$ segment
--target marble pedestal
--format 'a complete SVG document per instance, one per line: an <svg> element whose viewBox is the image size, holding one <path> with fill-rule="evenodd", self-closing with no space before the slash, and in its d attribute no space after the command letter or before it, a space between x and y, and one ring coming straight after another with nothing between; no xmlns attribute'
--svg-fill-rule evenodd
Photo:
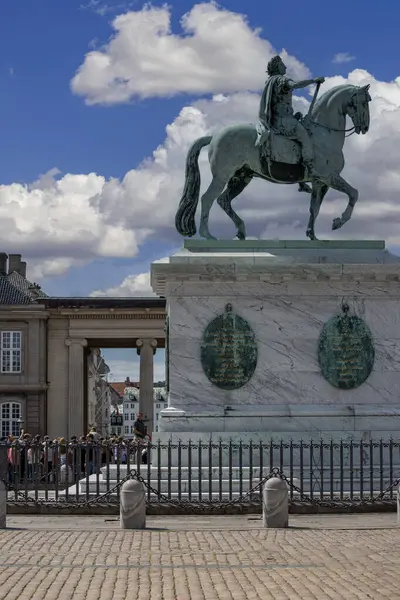
<svg viewBox="0 0 400 600"><path fill-rule="evenodd" d="M248 439L257 440L362 439L397 438L400 427L400 258L389 253L381 241L339 241L335 242L285 241L216 241L193 240L185 242L184 248L167 261L152 263L151 280L154 291L167 299L169 326L169 408L160 413L159 432L154 437L162 442L169 440ZM211 383L203 370L200 358L200 346L204 330L211 320L223 313L227 303L232 304L233 311L247 321L255 333L258 351L257 367L250 381L237 390L222 390ZM322 376L318 361L318 341L323 326L331 318L340 314L344 303L349 307L349 314L361 317L371 331L375 350L373 371L361 386L349 390L336 388Z"/></svg>

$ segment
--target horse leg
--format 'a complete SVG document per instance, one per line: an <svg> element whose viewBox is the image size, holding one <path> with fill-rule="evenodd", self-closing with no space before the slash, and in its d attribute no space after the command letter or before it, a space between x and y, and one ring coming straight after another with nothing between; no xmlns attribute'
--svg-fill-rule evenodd
<svg viewBox="0 0 400 600"><path fill-rule="evenodd" d="M310 201L310 215L308 224L306 234L311 240L315 240L319 239L315 236L315 222L319 213L322 202L329 188L326 184L315 181L313 183L311 200Z"/></svg>
<svg viewBox="0 0 400 600"><path fill-rule="evenodd" d="M299 192L312 193L312 188L305 182L299 182L298 189Z"/></svg>
<svg viewBox="0 0 400 600"><path fill-rule="evenodd" d="M200 236L209 239L217 239L210 234L208 225L209 215L212 205L216 197L220 195L224 189L226 182L221 180L214 176L208 188L201 198L201 219L200 223L199 232Z"/></svg>
<svg viewBox="0 0 400 600"><path fill-rule="evenodd" d="M341 228L346 222L350 220L355 205L358 199L358 191L349 184L338 174L334 174L329 177L323 179L328 186L338 191L345 193L349 199L348 204L345 210L340 217L333 219L332 229L335 230Z"/></svg>
<svg viewBox="0 0 400 600"><path fill-rule="evenodd" d="M228 182L226 189L217 199L217 203L233 222L237 229L236 237L239 239L246 239L246 231L244 222L232 208L231 204L234 198L238 196L252 180L253 176L252 172L248 169L244 169L236 172L236 173Z"/></svg>

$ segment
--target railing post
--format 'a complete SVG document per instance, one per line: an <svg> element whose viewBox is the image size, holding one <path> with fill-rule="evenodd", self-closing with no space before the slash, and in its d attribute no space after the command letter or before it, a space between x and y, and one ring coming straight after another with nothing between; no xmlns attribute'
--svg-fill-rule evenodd
<svg viewBox="0 0 400 600"><path fill-rule="evenodd" d="M181 440L179 440L178 443L177 461L177 465L178 469L177 468L178 489L178 500L181 501L182 495L182 458L181 454L182 450L181 445Z"/></svg>
<svg viewBox="0 0 400 600"><path fill-rule="evenodd" d="M400 526L400 483L399 483L397 491L397 521L399 528Z"/></svg>
<svg viewBox="0 0 400 600"><path fill-rule="evenodd" d="M370 498L372 499L374 495L374 445L372 439L370 441Z"/></svg>
<svg viewBox="0 0 400 600"><path fill-rule="evenodd" d="M253 445L252 440L250 440L249 445L249 488L252 489L253 485Z"/></svg>
<svg viewBox="0 0 400 600"><path fill-rule="evenodd" d="M304 453L303 444L303 440L300 440L299 454L300 456L299 472L300 482L300 494L303 495L304 491L304 460L303 451Z"/></svg>
<svg viewBox="0 0 400 600"><path fill-rule="evenodd" d="M7 487L5 483L1 480L0 481L0 529L5 529L6 527L6 521L7 501Z"/></svg>
<svg viewBox="0 0 400 600"><path fill-rule="evenodd" d="M222 500L222 491L223 469L223 454L222 441L220 437L219 441L218 450L218 481L219 499L220 503Z"/></svg>
<svg viewBox="0 0 400 600"><path fill-rule="evenodd" d="M209 440L208 453L208 475L209 497L209 501L211 504L213 497L213 476L212 467L213 449L214 447L211 439Z"/></svg>
<svg viewBox="0 0 400 600"><path fill-rule="evenodd" d="M330 499L333 499L334 487L334 446L333 441L331 438L330 445L330 495Z"/></svg>
<svg viewBox="0 0 400 600"><path fill-rule="evenodd" d="M391 438L389 442L389 482L393 481L393 439ZM393 499L393 489L391 489L390 492L390 499Z"/></svg>
<svg viewBox="0 0 400 600"><path fill-rule="evenodd" d="M198 443L199 443L198 450L198 498L201 503L202 499L202 443L201 438ZM209 440L209 443L211 443L211 440Z"/></svg>
<svg viewBox="0 0 400 600"><path fill-rule="evenodd" d="M192 499L192 444L190 439L189 438L188 445L188 500L191 501Z"/></svg>
<svg viewBox="0 0 400 600"><path fill-rule="evenodd" d="M172 472L171 468L172 464L172 450L171 443L172 445L171 439L168 440L167 455L167 493L168 499L171 499L171 486Z"/></svg>
<svg viewBox="0 0 400 600"><path fill-rule="evenodd" d="M294 474L293 455L293 441L291 438L290 442L289 451L289 468L290 480L293 485ZM291 485L290 488L290 499L293 500L293 489Z"/></svg>

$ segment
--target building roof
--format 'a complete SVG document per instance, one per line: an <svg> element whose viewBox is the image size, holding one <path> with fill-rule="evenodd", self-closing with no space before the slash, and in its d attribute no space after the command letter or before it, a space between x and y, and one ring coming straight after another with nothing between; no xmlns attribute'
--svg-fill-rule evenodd
<svg viewBox="0 0 400 600"><path fill-rule="evenodd" d="M133 388L139 388L139 382L128 382L124 381L122 382L110 382L110 385L122 398L123 396L126 388L132 387Z"/></svg>
<svg viewBox="0 0 400 600"><path fill-rule="evenodd" d="M115 298L111 297L47 297L44 301L47 308L88 308L92 309L111 308L120 309L133 308L142 309L151 308L165 310L166 302L165 298L145 297L128 297L124 298L118 297Z"/></svg>
<svg viewBox="0 0 400 600"><path fill-rule="evenodd" d="M35 284L33 284L17 272L14 272L8 275L0 274L0 305L16 306L21 305L37 304L39 300L45 298L46 294Z"/></svg>

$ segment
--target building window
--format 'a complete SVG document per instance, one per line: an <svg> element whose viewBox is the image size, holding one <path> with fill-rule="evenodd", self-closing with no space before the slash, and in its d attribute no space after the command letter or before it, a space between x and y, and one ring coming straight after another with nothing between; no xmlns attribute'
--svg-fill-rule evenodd
<svg viewBox="0 0 400 600"><path fill-rule="evenodd" d="M157 409L160 409L160 403L157 403L156 406Z"/></svg>
<svg viewBox="0 0 400 600"><path fill-rule="evenodd" d="M18 421L21 417L21 404L8 402L1 404L1 436L5 437L11 434L14 436L20 436L20 424Z"/></svg>
<svg viewBox="0 0 400 600"><path fill-rule="evenodd" d="M168 403L164 403L164 408L168 408Z"/></svg>
<svg viewBox="0 0 400 600"><path fill-rule="evenodd" d="M135 421L135 413L131 413L130 418L131 421Z"/></svg>
<svg viewBox="0 0 400 600"><path fill-rule="evenodd" d="M158 426L156 426L156 432L158 432Z"/></svg>
<svg viewBox="0 0 400 600"><path fill-rule="evenodd" d="M134 432L134 428L135 427L131 426L131 434L135 433Z"/></svg>
<svg viewBox="0 0 400 600"><path fill-rule="evenodd" d="M17 331L3 331L1 334L0 348L1 346L1 373L21 373L21 332Z"/></svg>
<svg viewBox="0 0 400 600"><path fill-rule="evenodd" d="M125 425L125 434L129 434L129 426L127 425Z"/></svg>
<svg viewBox="0 0 400 600"><path fill-rule="evenodd" d="M157 413L156 413L156 420L157 422L159 418L159 414Z"/></svg>

